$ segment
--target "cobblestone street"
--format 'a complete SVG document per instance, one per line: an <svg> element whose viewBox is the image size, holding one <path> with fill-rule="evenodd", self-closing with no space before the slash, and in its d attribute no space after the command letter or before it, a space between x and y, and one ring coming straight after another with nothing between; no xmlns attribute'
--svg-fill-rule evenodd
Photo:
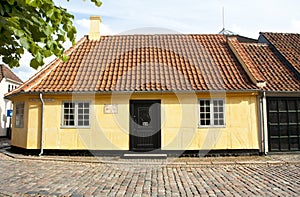
<svg viewBox="0 0 300 197"><path fill-rule="evenodd" d="M86 162L68 160L64 161L58 161L51 157L33 158L29 157L21 159L12 158L0 152L0 196L200 196L300 196L300 162L286 163L280 161L280 156L273 161L269 159L265 161L264 157L258 157L253 161L249 161L244 157L238 158L241 162L232 162L237 158L222 158L218 159L200 158L179 158L176 160L170 160L166 163L159 161L146 160L106 162L94 160L93 161L83 158ZM251 160L254 157L247 157Z"/></svg>

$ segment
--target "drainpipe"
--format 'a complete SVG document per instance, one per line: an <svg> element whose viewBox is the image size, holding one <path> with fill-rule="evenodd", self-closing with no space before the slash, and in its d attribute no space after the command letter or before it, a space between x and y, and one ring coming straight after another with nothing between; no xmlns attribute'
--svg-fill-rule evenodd
<svg viewBox="0 0 300 197"><path fill-rule="evenodd" d="M42 104L41 115L41 131L40 146L40 152L39 156L41 156L43 153L44 137L43 126L44 128L44 101L42 95L42 93L40 93L39 96Z"/></svg>
<svg viewBox="0 0 300 197"><path fill-rule="evenodd" d="M262 100L262 123L263 129L262 127L263 135L263 143L264 155L267 155L268 145L268 135L267 130L268 132L267 123L267 106L266 97L266 93L267 92L263 91Z"/></svg>
<svg viewBox="0 0 300 197"><path fill-rule="evenodd" d="M263 96L261 92L260 91L257 97L258 106L257 104L258 110L258 115L259 131L259 138L260 148L259 150L262 155L264 152L264 140L263 123L262 104L262 98Z"/></svg>

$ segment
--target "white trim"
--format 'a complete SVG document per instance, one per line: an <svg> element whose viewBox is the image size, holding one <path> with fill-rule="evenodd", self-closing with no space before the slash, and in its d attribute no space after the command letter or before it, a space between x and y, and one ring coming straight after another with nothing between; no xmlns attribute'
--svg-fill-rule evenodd
<svg viewBox="0 0 300 197"><path fill-rule="evenodd" d="M17 85L17 87L23 84L22 82L19 82L9 78L5 78L7 82L14 83L14 85Z"/></svg>
<svg viewBox="0 0 300 197"><path fill-rule="evenodd" d="M89 129L91 126L91 103L93 103L89 100L87 101L77 100L79 101L65 100L63 101L62 102L62 107L61 120L61 124L60 124L62 129ZM88 103L89 105L89 125L85 126L87 125L82 126L78 126L78 104L81 103ZM74 111L75 109L74 118L74 126L72 126L64 125L64 103L74 103L75 105Z"/></svg>
<svg viewBox="0 0 300 197"><path fill-rule="evenodd" d="M217 98L213 99L207 98L198 98L198 128L225 128L226 126L226 109L225 104L226 106L225 98ZM200 122L201 121L200 114L200 101L209 101L210 103L210 125L201 125ZM222 125L215 125L214 122L214 107L213 102L216 101L221 101L219 100L223 101L223 118L224 124Z"/></svg>

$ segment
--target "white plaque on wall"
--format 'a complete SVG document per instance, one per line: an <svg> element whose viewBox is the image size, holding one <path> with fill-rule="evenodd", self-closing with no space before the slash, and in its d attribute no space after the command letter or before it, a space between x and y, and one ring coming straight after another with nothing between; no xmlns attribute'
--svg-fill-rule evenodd
<svg viewBox="0 0 300 197"><path fill-rule="evenodd" d="M118 112L118 105L116 104L105 104L104 107L104 113L107 114L117 114Z"/></svg>

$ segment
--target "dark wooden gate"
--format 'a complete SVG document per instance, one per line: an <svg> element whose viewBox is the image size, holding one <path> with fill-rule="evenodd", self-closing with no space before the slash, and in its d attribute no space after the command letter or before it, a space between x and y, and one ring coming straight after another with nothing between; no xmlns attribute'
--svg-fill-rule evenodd
<svg viewBox="0 0 300 197"><path fill-rule="evenodd" d="M291 97L289 98L267 98L268 104L268 131L269 151L300 151L300 98Z"/></svg>

